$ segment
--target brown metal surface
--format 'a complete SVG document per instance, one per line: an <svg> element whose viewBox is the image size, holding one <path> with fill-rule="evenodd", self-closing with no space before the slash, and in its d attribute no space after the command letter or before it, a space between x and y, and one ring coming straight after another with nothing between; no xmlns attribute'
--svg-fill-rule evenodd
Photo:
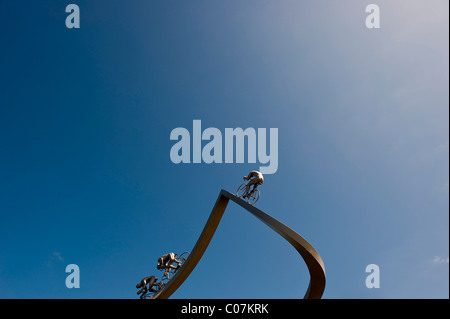
<svg viewBox="0 0 450 319"><path fill-rule="evenodd" d="M308 268L310 275L310 282L307 290L304 299L320 299L325 289L325 268L322 259L315 249L302 237L288 227L272 217L225 190L221 190L217 200L206 224L196 244L182 267L163 288L151 297L151 299L167 299L176 291L187 278L199 262L210 242L217 228L230 199L248 211L284 238L297 250L304 260Z"/></svg>

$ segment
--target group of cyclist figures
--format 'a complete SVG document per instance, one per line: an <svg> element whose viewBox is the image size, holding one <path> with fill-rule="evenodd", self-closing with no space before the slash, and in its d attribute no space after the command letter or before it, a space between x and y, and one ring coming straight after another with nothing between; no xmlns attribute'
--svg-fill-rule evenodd
<svg viewBox="0 0 450 319"><path fill-rule="evenodd" d="M179 256L174 253L169 253L162 256L158 259L157 269L165 272L164 273L160 281L153 275L143 278L136 286L137 289L141 288L137 293L140 297L142 299L148 298L150 295L160 291L170 278L174 274L179 270L187 258L190 253L186 252ZM237 191L236 196L245 200L252 205L259 199L260 191L256 188L263 183L264 179L262 174L257 171L252 171L242 179L250 182L241 184ZM252 190L249 189L253 186Z"/></svg>
<svg viewBox="0 0 450 319"><path fill-rule="evenodd" d="M148 297L150 293L154 293L159 291L167 282L170 278L170 276L178 271L186 259L189 253L187 251L179 256L179 258L177 254L171 252L162 256L158 260L157 269L165 272L164 273L160 281L154 276L149 276L142 279L136 286L137 289L141 288L137 293L138 295L141 294L140 298L144 299Z"/></svg>

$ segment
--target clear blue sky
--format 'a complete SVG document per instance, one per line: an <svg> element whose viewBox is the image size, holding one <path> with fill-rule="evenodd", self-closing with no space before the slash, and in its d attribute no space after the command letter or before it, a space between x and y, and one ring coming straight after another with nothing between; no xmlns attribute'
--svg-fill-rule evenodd
<svg viewBox="0 0 450 319"><path fill-rule="evenodd" d="M160 275L155 262L163 253L189 251L194 245L222 188L234 192L245 174L259 166L252 164L173 164L170 159L170 132L178 126L192 130L192 120L201 119L203 128L279 128L279 165L276 174L266 175L257 206L304 236L321 254L326 267L327 284L323 298L449 298L449 192L448 1L355 1L79 1L5 1L0 2L0 219L0 298L137 298L135 285L144 275ZM201 262L172 298L302 298L309 282L306 266L288 243L232 202ZM65 266L74 263L81 267L80 289L65 288ZM381 29L367 29L365 6L376 2L381 10ZM81 29L67 29L65 8L70 2L80 5ZM365 268L369 263L380 266L380 289L367 289Z"/></svg>

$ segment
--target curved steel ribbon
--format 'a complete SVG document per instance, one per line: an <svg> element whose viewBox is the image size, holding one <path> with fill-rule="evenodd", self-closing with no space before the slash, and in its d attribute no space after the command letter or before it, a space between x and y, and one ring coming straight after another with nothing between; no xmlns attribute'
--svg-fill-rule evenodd
<svg viewBox="0 0 450 319"><path fill-rule="evenodd" d="M304 260L308 268L310 275L310 281L304 299L320 299L325 289L325 268L322 259L315 249L302 237L288 227L272 217L225 190L221 190L211 214L197 242L186 261L180 269L163 288L151 297L151 299L165 299L171 296L187 278L199 262L210 242L217 228L230 199L248 211L284 238L297 250Z"/></svg>

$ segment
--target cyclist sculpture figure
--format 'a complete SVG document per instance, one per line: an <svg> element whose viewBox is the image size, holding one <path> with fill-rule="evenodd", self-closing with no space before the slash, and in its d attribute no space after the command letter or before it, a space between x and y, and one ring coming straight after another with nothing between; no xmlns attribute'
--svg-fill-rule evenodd
<svg viewBox="0 0 450 319"><path fill-rule="evenodd" d="M161 283L157 283L157 278L154 276L149 276L144 278L143 278L140 283L139 282L136 286L137 289L142 288L136 293L138 294L142 294L140 298L143 299L147 293L148 292L155 292L159 290L155 289L156 287L161 288Z"/></svg>
<svg viewBox="0 0 450 319"><path fill-rule="evenodd" d="M158 257L158 262L157 269L161 270L164 269L168 270L172 269L176 269L181 266L182 262L176 259L176 258L174 253L168 253L159 258ZM177 266L175 266L171 264L176 263L179 265Z"/></svg>
<svg viewBox="0 0 450 319"><path fill-rule="evenodd" d="M250 197L251 194L256 190L257 186L263 184L264 180L262 173L261 173L258 171L252 171L247 175L249 176L244 176L244 180L250 180L247 184L246 188L246 192L243 198ZM253 185L253 188L250 193L250 186Z"/></svg>

